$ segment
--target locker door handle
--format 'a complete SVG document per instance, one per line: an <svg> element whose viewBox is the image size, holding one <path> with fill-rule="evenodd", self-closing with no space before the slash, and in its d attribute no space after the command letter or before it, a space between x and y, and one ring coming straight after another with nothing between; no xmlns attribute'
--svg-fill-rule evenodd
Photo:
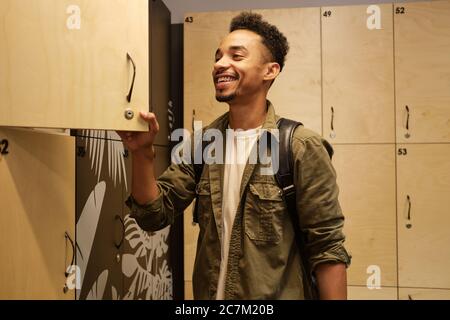
<svg viewBox="0 0 450 320"><path fill-rule="evenodd" d="M330 126L331 126L330 138L335 138L336 136L336 134L334 130L334 112L335 114L334 108L335 107L331 106L331 122Z"/></svg>
<svg viewBox="0 0 450 320"><path fill-rule="evenodd" d="M74 241L71 238L67 231L65 233L65 237L66 245L67 247L67 239L70 242L72 250L72 255L71 262L69 266L73 266L74 265L75 251L76 250ZM67 267L64 273L66 278L70 275L69 274L67 271L68 268Z"/></svg>
<svg viewBox="0 0 450 320"><path fill-rule="evenodd" d="M122 230L122 235L121 239L118 244L115 242L114 244L117 249L120 249L123 243L125 235L125 228L123 219L118 215L116 213L115 218L115 220L119 220L121 224Z"/></svg>
<svg viewBox="0 0 450 320"><path fill-rule="evenodd" d="M408 222L407 222L406 226L409 230L412 226L412 225L410 221L411 221L411 199L409 195L407 195L408 209L407 214L407 218Z"/></svg>
<svg viewBox="0 0 450 320"><path fill-rule="evenodd" d="M407 104L405 107L407 115L406 122L406 130L407 132L405 134L405 138L410 138L409 127L410 114L410 110Z"/></svg>
<svg viewBox="0 0 450 320"><path fill-rule="evenodd" d="M168 122L169 130L168 139L170 142L170 137L172 132L175 125L175 117L173 105L172 101L169 101L168 106Z"/></svg>
<svg viewBox="0 0 450 320"><path fill-rule="evenodd" d="M132 94L134 86L136 73L136 66L133 59L132 58L128 52L127 55L127 59L131 61L133 68L133 75L130 90L129 88L129 92L127 96L127 100L130 104L131 100Z"/></svg>

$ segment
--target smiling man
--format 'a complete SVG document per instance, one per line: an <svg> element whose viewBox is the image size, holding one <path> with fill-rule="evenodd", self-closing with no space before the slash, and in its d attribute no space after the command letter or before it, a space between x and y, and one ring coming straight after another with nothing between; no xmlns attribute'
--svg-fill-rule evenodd
<svg viewBox="0 0 450 320"><path fill-rule="evenodd" d="M158 230L172 223L178 213L183 211L196 197L198 221L200 229L193 278L194 299L312 299L316 288L321 299L346 299L346 268L351 260L343 245L345 237L342 232L344 219L339 203L335 172L325 147L326 141L317 134L301 126L296 129L291 140L293 170L292 174L296 192L296 214L298 223L293 223L274 175L261 175L260 164L249 164L247 160L253 147L259 143L259 129L277 129L277 117L273 105L266 99L269 89L283 68L289 46L286 38L276 27L263 20L261 15L245 12L232 19L229 33L220 44L216 52L212 75L215 86L216 100L229 104L229 111L204 129L219 129L225 138L227 129L234 132L225 145L225 164L205 164L197 177L194 165L189 163L173 164L156 180L153 165L154 157L153 142L159 128L155 115L151 113L141 113L141 117L149 123L149 132L143 133L119 132L132 155L132 193L127 202L137 223L145 230ZM297 245L296 234L302 234L303 245Z"/></svg>

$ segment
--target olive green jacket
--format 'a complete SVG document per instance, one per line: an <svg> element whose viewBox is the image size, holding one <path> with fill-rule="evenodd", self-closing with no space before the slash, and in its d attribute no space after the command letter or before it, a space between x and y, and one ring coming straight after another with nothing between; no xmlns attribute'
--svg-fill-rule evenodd
<svg viewBox="0 0 450 320"><path fill-rule="evenodd" d="M225 299L304 299L309 297L305 295L304 278L301 267L302 256L296 243L294 229L279 188L273 175L260 175L260 164L246 164L240 188L241 199L232 229L225 287ZM131 209L131 215L144 230L153 231L161 229L174 222L175 216L187 208L198 194L198 204L199 234L193 276L194 299L214 299L216 294L221 256L223 164L205 164L201 178L196 186L193 164L172 164L158 179L158 186L160 193L157 199L145 205L138 205L130 195L126 203ZM295 130L292 142L298 218L300 228L306 239L305 247L301 249L307 258L309 269L314 270L317 265L324 262L342 262L349 266L350 258L343 245L345 237L342 231L344 219L338 200L338 187L336 183L336 174L323 143L323 139L317 134L301 126ZM268 110L263 129L276 129L277 116L272 105L268 101ZM217 128L224 133L228 125L228 112L204 129Z"/></svg>

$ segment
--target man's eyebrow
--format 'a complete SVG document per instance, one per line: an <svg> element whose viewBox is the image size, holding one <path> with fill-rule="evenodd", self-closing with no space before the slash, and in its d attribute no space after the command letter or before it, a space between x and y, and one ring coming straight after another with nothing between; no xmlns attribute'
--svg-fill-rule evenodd
<svg viewBox="0 0 450 320"><path fill-rule="evenodd" d="M241 50L246 52L248 51L245 46L230 46L229 49L235 51Z"/></svg>

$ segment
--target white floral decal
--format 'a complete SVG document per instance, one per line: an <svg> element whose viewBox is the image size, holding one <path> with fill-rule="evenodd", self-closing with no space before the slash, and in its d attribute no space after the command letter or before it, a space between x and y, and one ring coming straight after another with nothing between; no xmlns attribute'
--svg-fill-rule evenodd
<svg viewBox="0 0 450 320"><path fill-rule="evenodd" d="M172 274L167 265L167 260L163 255L167 254L168 248L167 242L170 231L170 226L158 232L145 232L139 227L134 219L127 215L125 218L125 238L134 252L131 254L124 254L122 258L122 271L127 278L132 278L132 283L125 294L124 299L132 299L141 298L158 300L163 299L172 299ZM163 258L158 268L158 258Z"/></svg>
<svg viewBox="0 0 450 320"><path fill-rule="evenodd" d="M115 186L121 183L123 178L125 187L127 188L126 173L124 158L124 147L120 137L115 131L95 130L82 130L82 134L85 140L85 145L86 149L89 149L89 156L91 159L91 168L95 173L99 182L100 176L101 176L105 145L105 142L107 146L108 158L108 171L109 175L113 181Z"/></svg>

